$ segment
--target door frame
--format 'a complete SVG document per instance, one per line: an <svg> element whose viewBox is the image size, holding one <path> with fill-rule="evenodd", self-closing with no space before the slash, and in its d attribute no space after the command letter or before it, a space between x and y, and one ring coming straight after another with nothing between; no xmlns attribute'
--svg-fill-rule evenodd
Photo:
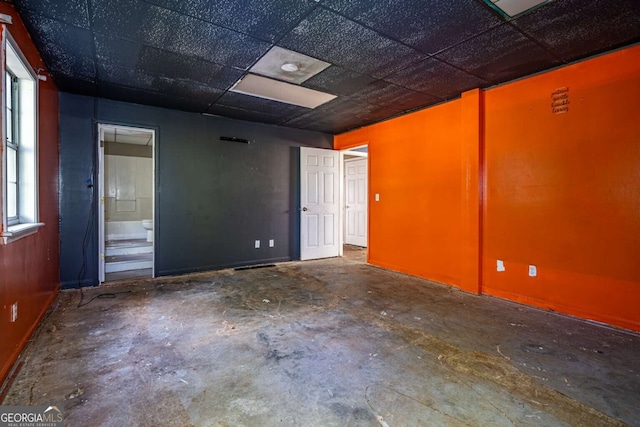
<svg viewBox="0 0 640 427"><path fill-rule="evenodd" d="M150 132L152 136L152 207L153 229L154 236L152 244L152 278L156 278L156 247L158 223L156 212L156 183L157 129L150 127L144 127L119 123L97 122L97 129L98 175L98 204L98 236L99 240L98 251L98 274L99 284L105 283L105 211L105 168L104 147L102 143L104 136L104 129L109 128L124 129Z"/></svg>

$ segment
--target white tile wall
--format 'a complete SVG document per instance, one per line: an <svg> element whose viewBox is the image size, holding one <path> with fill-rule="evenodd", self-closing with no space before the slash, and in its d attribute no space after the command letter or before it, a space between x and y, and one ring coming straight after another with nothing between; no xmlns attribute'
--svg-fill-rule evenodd
<svg viewBox="0 0 640 427"><path fill-rule="evenodd" d="M110 155L105 155L105 205L106 209L105 216L106 221L138 221L153 218L152 207L153 186L152 179L153 167L151 158Z"/></svg>

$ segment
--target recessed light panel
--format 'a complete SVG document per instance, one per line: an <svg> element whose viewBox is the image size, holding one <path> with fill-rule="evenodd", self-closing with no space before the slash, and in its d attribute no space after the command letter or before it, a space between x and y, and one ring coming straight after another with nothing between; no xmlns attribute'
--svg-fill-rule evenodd
<svg viewBox="0 0 640 427"><path fill-rule="evenodd" d="M252 74L248 74L232 87L230 91L291 104L313 109L337 97L336 96L296 85Z"/></svg>
<svg viewBox="0 0 640 427"><path fill-rule="evenodd" d="M276 46L273 46L249 71L253 73L289 82L300 84L330 66L331 64L293 51Z"/></svg>
<svg viewBox="0 0 640 427"><path fill-rule="evenodd" d="M495 9L496 9L507 17L512 18L523 13L549 2L553 0L483 0L488 4Z"/></svg>

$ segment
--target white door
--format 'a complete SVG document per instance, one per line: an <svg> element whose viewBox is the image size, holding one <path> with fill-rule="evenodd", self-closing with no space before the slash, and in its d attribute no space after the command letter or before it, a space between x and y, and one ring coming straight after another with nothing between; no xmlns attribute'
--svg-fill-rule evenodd
<svg viewBox="0 0 640 427"><path fill-rule="evenodd" d="M345 208L345 243L363 247L367 247L367 159L350 160L345 162L345 183L346 187L345 192L346 199Z"/></svg>
<svg viewBox="0 0 640 427"><path fill-rule="evenodd" d="M301 178L301 259L306 260L339 256L340 242L339 243L340 207L339 193L340 177L339 151L302 147L300 168Z"/></svg>

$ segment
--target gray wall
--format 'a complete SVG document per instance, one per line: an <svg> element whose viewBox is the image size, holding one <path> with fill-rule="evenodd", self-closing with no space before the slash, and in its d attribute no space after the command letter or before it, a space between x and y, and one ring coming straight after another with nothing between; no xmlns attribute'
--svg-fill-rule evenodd
<svg viewBox="0 0 640 427"><path fill-rule="evenodd" d="M156 129L156 201L155 224L156 247L155 268L158 276L259 263L299 259L299 147L303 145L331 149L334 138L330 135L227 119L76 95L60 93L60 199L61 281L64 288L98 284L98 255L97 186L91 186L91 179L97 179L96 123L120 124ZM251 140L251 144L220 141L219 136L233 136ZM262 241L261 249L253 249L256 238ZM268 239L275 239L275 248L268 248Z"/></svg>

